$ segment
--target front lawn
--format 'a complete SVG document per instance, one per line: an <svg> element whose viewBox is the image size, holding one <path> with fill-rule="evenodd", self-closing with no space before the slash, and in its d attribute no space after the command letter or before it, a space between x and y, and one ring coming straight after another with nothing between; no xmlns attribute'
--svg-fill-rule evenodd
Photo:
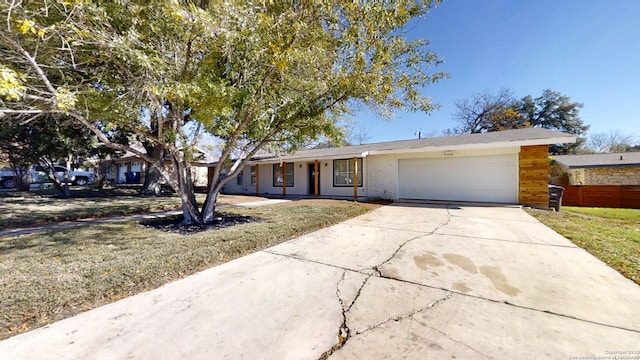
<svg viewBox="0 0 640 360"><path fill-rule="evenodd" d="M528 212L540 221L606 263L626 277L640 285L640 210L634 209L619 209L571 207L565 206L558 212L539 210L528 210Z"/></svg>
<svg viewBox="0 0 640 360"><path fill-rule="evenodd" d="M565 206L567 207L562 207L561 211L566 211L603 218L608 218L628 221L636 223L640 226L640 210L636 209L608 208L582 207L575 207Z"/></svg>
<svg viewBox="0 0 640 360"><path fill-rule="evenodd" d="M126 215L140 213L173 210L180 208L180 198L174 194L159 196L138 196L138 188L115 188L106 190L82 189L72 191L72 198L66 199L60 198L55 194L35 192L0 192L0 230L4 229L81 219ZM258 197L236 196L219 195L218 205L226 205L240 200L245 202L265 199ZM204 202L205 194L196 194L196 198L200 203Z"/></svg>
<svg viewBox="0 0 640 360"><path fill-rule="evenodd" d="M97 225L5 239L0 239L0 328L0 339L65 318L90 309L140 292L156 288L166 283L208 268L367 212L377 205L332 200L302 200L250 208L237 208L224 210L229 213L252 217L259 221L188 235L164 232L133 222Z"/></svg>

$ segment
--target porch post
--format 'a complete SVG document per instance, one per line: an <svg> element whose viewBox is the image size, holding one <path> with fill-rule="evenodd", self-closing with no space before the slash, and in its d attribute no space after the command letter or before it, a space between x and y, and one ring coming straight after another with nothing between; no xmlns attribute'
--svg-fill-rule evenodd
<svg viewBox="0 0 640 360"><path fill-rule="evenodd" d="M357 174L358 169L357 166L357 157L354 157L353 162L354 160L354 177L353 175L354 185L353 194L354 200L357 200L358 195L357 192L357 185L358 181Z"/></svg>
<svg viewBox="0 0 640 360"><path fill-rule="evenodd" d="M286 197L286 162L283 162L282 165L282 196L285 197Z"/></svg>
<svg viewBox="0 0 640 360"><path fill-rule="evenodd" d="M315 160L314 165L314 194L317 198L319 195L319 164L318 160Z"/></svg>
<svg viewBox="0 0 640 360"><path fill-rule="evenodd" d="M255 191L256 195L259 195L259 164L256 164L255 173L255 178L256 176L255 183Z"/></svg>

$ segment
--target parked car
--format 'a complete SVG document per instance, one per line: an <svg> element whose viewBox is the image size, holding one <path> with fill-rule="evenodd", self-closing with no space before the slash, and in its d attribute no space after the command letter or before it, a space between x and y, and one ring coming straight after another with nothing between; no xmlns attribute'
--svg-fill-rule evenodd
<svg viewBox="0 0 640 360"><path fill-rule="evenodd" d="M9 169L3 169L1 170L0 171L0 187L8 189L11 189L16 187L16 174L15 170Z"/></svg>
<svg viewBox="0 0 640 360"><path fill-rule="evenodd" d="M52 182L49 177L47 168L40 165L35 165L22 172L26 182L30 184ZM94 181L94 175L92 172L78 171L74 171L68 170L68 181L75 185L84 186ZM16 187L16 171L12 169L0 170L0 186L7 189L12 189ZM67 170L64 166L56 165L54 167L56 177L59 181L64 182L64 177Z"/></svg>

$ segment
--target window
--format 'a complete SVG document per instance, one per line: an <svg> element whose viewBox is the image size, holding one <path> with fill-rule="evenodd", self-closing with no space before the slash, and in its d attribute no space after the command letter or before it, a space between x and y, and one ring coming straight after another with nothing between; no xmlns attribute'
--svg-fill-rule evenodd
<svg viewBox="0 0 640 360"><path fill-rule="evenodd" d="M236 177L236 184L242 186L243 184L243 175L244 171L243 169Z"/></svg>
<svg viewBox="0 0 640 360"><path fill-rule="evenodd" d="M279 164L273 164L273 187L282 187L282 166ZM286 187L294 187L294 163L286 163L286 168L285 181Z"/></svg>
<svg viewBox="0 0 640 360"><path fill-rule="evenodd" d="M250 178L251 186L255 186L256 184L256 166L251 166L250 169Z"/></svg>
<svg viewBox="0 0 640 360"><path fill-rule="evenodd" d="M334 183L334 187L347 186L353 186L354 176L354 163L353 159L346 159L342 160L334 160L333 169L334 177L333 175ZM360 157L357 161L357 186L363 186L362 173L362 160Z"/></svg>

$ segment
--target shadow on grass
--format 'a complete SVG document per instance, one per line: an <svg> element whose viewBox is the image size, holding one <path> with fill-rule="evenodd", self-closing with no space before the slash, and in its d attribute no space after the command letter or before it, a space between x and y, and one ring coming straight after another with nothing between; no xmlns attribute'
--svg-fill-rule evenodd
<svg viewBox="0 0 640 360"><path fill-rule="evenodd" d="M184 217L181 215L142 221L140 224L146 227L170 233L176 233L182 235L191 235L205 231L221 229L237 225L260 221L264 221L262 219L253 217L230 213L218 213L213 223L203 224L182 224Z"/></svg>
<svg viewBox="0 0 640 360"><path fill-rule="evenodd" d="M123 222L119 224L104 224L64 229L37 234L4 239L0 239L0 255L9 255L15 252L28 251L35 252L39 255L50 253L53 249L58 255L78 251L82 251L83 247L91 246L112 245L117 245L119 249L127 248L131 242L133 233L126 237L122 237Z"/></svg>

